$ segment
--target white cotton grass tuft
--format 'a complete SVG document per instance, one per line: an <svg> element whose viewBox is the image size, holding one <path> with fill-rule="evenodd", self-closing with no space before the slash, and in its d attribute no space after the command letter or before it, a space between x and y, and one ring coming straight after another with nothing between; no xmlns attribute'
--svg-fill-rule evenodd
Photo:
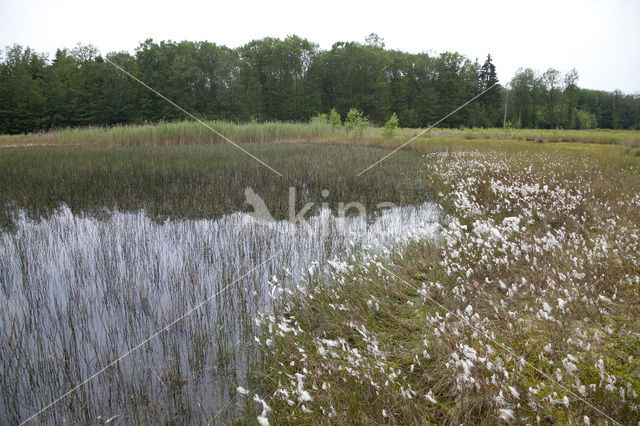
<svg viewBox="0 0 640 426"><path fill-rule="evenodd" d="M515 420L514 411L511 409L502 408L500 409L499 410L499 418L505 421Z"/></svg>
<svg viewBox="0 0 640 426"><path fill-rule="evenodd" d="M246 396L251 392L241 386L238 386L236 389L236 390L239 394L243 396Z"/></svg>
<svg viewBox="0 0 640 426"><path fill-rule="evenodd" d="M260 398L257 394L255 394L253 400L261 404L263 409L262 410L261 414L257 417L257 420L260 425L269 425L269 421L267 417L268 414L272 411L271 409L264 400Z"/></svg>
<svg viewBox="0 0 640 426"><path fill-rule="evenodd" d="M520 397L520 395L518 391L512 386L510 386L508 387L510 392L514 398L519 399Z"/></svg>

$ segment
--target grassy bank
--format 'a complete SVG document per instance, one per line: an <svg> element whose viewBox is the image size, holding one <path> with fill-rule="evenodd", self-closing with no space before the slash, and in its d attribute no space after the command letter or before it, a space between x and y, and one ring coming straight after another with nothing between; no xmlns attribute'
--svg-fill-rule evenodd
<svg viewBox="0 0 640 426"><path fill-rule="evenodd" d="M24 135L0 135L0 147L23 146L128 146L151 145L159 146L174 145L222 143L224 139L201 124L193 121L181 121L142 125L132 125L109 127L94 127L63 129ZM219 121L210 121L206 124L228 138L237 143L296 142L366 142L382 144L396 144L401 143L420 133L424 129L398 129L391 137L384 135L382 128L367 127L361 131L349 131L344 126L334 127L322 121L313 121L309 123L289 123L283 122L242 124ZM503 129L499 128L447 129L434 128L422 137L452 140L500 140L532 142L573 142L620 145L629 148L640 148L640 131L626 130L615 130Z"/></svg>
<svg viewBox="0 0 640 426"><path fill-rule="evenodd" d="M512 129L490 128L486 129L478 128L472 129L434 129L430 134L436 137L457 139L480 140L512 140L534 142L571 142L605 144L611 144L623 146L629 148L636 148L640 147L640 132L631 130L616 130L604 129L582 130L542 129Z"/></svg>
<svg viewBox="0 0 640 426"><path fill-rule="evenodd" d="M264 333L259 343L263 356L246 402L254 410L250 417L281 423L329 424L340 422L411 424L428 423L635 423L640 416L640 323L635 312L640 299L640 197L640 165L635 157L558 151L500 150L493 149L444 151L429 154L426 173L432 195L449 214L437 244L418 244L384 263L372 258L336 266L336 284L317 283L309 294L294 296L278 314L261 317Z"/></svg>

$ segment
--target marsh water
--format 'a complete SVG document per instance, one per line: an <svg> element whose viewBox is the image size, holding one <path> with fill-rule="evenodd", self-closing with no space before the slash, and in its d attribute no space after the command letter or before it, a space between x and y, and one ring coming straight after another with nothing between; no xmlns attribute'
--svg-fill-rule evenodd
<svg viewBox="0 0 640 426"><path fill-rule="evenodd" d="M131 213L113 211L100 218L77 214L64 206L43 220L18 214L14 229L0 232L0 423L20 423L56 401L33 420L46 423L81 422L153 423L164 422L219 423L236 413L241 403L235 389L238 385L247 386L247 369L254 355L252 343L258 331L253 320L259 312L269 312L287 292L303 291L309 276L321 275L330 282L336 262L356 261L364 253L383 255L413 239L433 237L437 231L438 210L430 203L385 210L376 217L336 217L327 209L308 219L306 226L285 222L262 223L245 213L236 213L213 220L154 221L142 211Z"/></svg>

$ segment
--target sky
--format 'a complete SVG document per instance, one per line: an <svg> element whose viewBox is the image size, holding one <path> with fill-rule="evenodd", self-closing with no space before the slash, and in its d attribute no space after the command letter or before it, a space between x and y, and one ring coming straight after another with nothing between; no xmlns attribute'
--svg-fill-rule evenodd
<svg viewBox="0 0 640 426"><path fill-rule="evenodd" d="M268 36L283 38L293 33L319 44L321 49L328 49L337 41L363 41L368 34L374 32L384 38L387 48L413 52L439 53L445 51L458 51L473 60L483 61L490 52L502 84L508 83L518 68L527 67L542 72L552 66L564 73L576 67L580 76L578 84L586 88L640 94L640 0L612 0L446 1L368 1L364 2L324 0L312 2L296 1L163 1L82 1L74 0L14 1L0 0L0 47L18 44L52 55L57 48L74 46L79 42L96 46L103 53L124 50L133 53L138 44L148 38L156 40L206 40L231 47L241 46L251 40Z"/></svg>

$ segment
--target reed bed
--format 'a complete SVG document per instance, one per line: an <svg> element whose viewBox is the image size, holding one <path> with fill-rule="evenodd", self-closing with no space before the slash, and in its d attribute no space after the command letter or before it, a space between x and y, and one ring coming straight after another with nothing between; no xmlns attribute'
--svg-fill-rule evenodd
<svg viewBox="0 0 640 426"><path fill-rule="evenodd" d="M62 129L25 135L0 137L0 143L20 145L24 144L70 146L83 146L87 145L106 146L175 145L220 143L226 140L205 126L210 127L236 143L296 142L325 141L348 136L348 133L341 128L333 128L328 124L320 122L312 122L307 124L279 122L267 123L252 123L240 124L222 121L208 121L203 124L193 121L181 121L177 122L162 122L154 124L115 126L111 127L91 127Z"/></svg>
<svg viewBox="0 0 640 426"><path fill-rule="evenodd" d="M426 198L426 188L419 171L424 159L410 152L402 152L370 171L366 180L355 175L387 153L383 149L346 145L272 143L243 145L248 150L282 173L281 177L229 144L196 145L159 147L153 146L103 148L72 147L63 149L13 149L0 152L0 226L10 226L14 209L23 209L34 217L51 213L63 203L76 212L89 212L99 215L102 209L133 211L143 209L156 220L188 218L214 218L240 211L251 211L243 192L249 186L266 201L271 212L278 219L289 218L289 186L296 189L296 213L308 202L315 202L314 208L326 202L335 210L339 202L360 202L369 210L374 210L379 202L386 201L401 205L422 203ZM322 196L323 189L330 191L327 197Z"/></svg>
<svg viewBox="0 0 640 426"><path fill-rule="evenodd" d="M109 127L90 127L61 129L24 135L0 135L0 147L83 146L130 146L153 145L158 146L175 145L223 143L225 139L200 123L193 121L177 121L138 125L125 125ZM237 123L222 121L206 121L205 124L236 143L299 142L366 142L382 144L397 144L406 141L425 129L397 129L392 135L384 134L384 128L368 126L361 130L348 130L343 126L334 127L321 120L313 120L308 123L279 122L261 123ZM640 148L640 130L621 130L599 129L590 130L473 128L453 129L435 128L426 133L425 138L433 137L446 139L481 140L505 140L539 142L573 142L620 145L629 148Z"/></svg>

